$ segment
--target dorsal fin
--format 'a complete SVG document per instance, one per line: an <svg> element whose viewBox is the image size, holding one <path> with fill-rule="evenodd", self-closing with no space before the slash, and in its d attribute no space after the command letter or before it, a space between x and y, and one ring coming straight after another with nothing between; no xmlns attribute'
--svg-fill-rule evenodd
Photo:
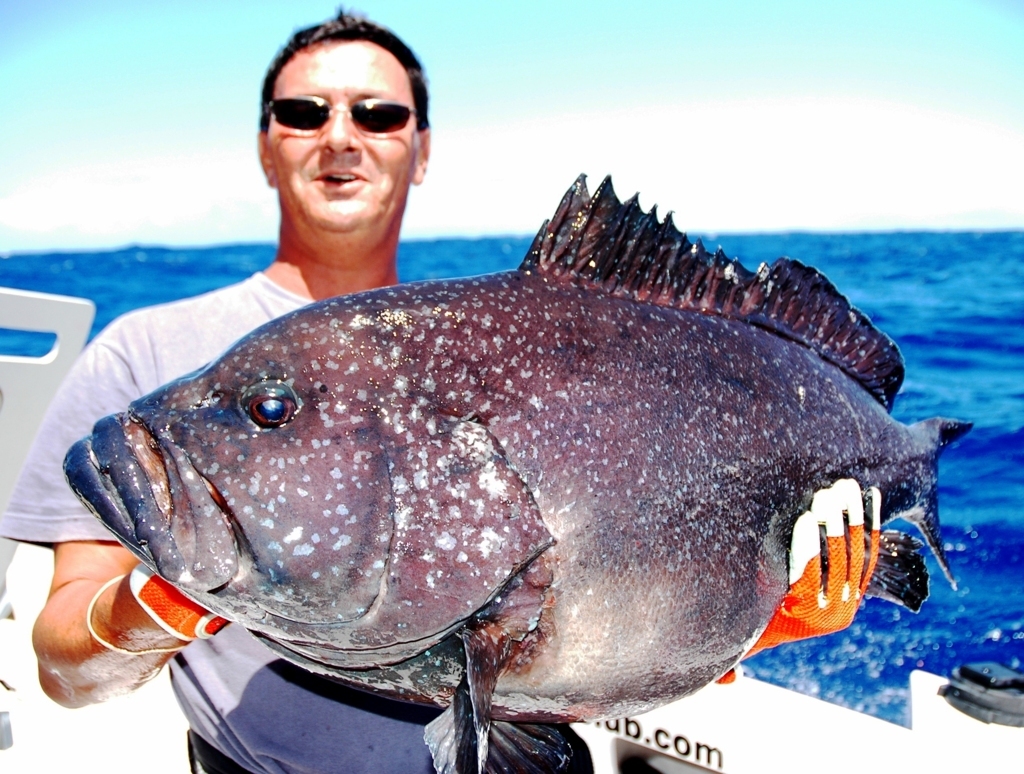
<svg viewBox="0 0 1024 774"><path fill-rule="evenodd" d="M622 204L613 190L610 178L606 178L591 197L588 192L583 174L566 193L552 219L543 224L519 269L639 301L747 322L806 346L853 377L889 410L905 376L903 359L895 343L878 329L817 270L785 257L751 272L722 252L708 253L699 239L694 245L674 225L670 214L659 224L655 208L644 214L635 196Z"/></svg>

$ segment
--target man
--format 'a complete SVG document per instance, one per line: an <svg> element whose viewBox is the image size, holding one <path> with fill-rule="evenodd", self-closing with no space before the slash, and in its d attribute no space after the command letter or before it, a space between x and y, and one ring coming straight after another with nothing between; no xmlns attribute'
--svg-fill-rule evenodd
<svg viewBox="0 0 1024 774"><path fill-rule="evenodd" d="M134 690L170 662L173 685L192 728L191 751L196 771L223 774L242 772L433 772L421 729L437 712L351 692L281 661L238 627L211 620L158 579L147 578L132 555L115 542L64 486L61 469L64 452L103 416L124 410L132 400L211 360L236 339L258 325L313 300L397 283L396 252L409 186L424 180L430 151L427 94L421 66L412 52L392 33L368 21L341 14L338 18L297 33L272 63L264 83L258 154L269 184L278 190L281 213L279 245L273 265L244 282L197 298L132 313L114 322L86 349L51 406L0 529L7 537L55 545L55 568L50 597L33 631L41 682L48 695L68 707L81 706ZM815 556L755 649L843 628L856 610L860 593L824 610L819 603L820 565ZM863 574L863 528L851 529L850 583L863 592L872 568ZM834 597L848 575L841 523L828 572ZM573 771L585 772L590 766L585 749L577 748Z"/></svg>
<svg viewBox="0 0 1024 774"><path fill-rule="evenodd" d="M222 772L433 772L421 727L437 713L339 688L279 660L238 627L227 626L216 637L187 644L184 638L197 635L194 619L188 632L142 607L129 577L137 563L75 499L62 480L61 460L68 447L104 415L124 410L129 402L168 381L205 364L248 330L310 301L397 283L396 252L409 186L423 182L431 147L423 69L413 53L391 32L371 22L340 13L338 18L297 33L273 61L264 82L258 154L269 184L278 190L281 213L279 248L272 266L242 283L197 298L135 312L112 323L84 352L52 405L0 527L4 536L55 545L55 571L48 601L33 630L41 683L48 695L67 707L81 706L134 690L170 662L173 685L193 730L192 753L197 771Z"/></svg>

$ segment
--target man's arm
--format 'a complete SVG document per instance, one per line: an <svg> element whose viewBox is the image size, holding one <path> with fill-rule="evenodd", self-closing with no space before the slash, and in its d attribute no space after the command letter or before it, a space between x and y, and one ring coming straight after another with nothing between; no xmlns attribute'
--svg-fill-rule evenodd
<svg viewBox="0 0 1024 774"><path fill-rule="evenodd" d="M173 649L167 652L132 655L107 649L93 638L86 623L86 615L91 601L104 584L116 577L129 574L139 562L130 552L114 542L90 541L56 543L54 576L47 602L33 628L33 643L39 663L39 679L44 692L55 701L67 707L79 707L131 692L153 677L178 649L187 643L168 634L143 609L136 600L125 577L100 593L92 610L92 626L99 637L117 648L129 651Z"/></svg>

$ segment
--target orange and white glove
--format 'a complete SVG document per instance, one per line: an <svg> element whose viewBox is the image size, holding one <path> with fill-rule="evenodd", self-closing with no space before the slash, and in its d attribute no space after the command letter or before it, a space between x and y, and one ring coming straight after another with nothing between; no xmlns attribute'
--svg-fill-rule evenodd
<svg viewBox="0 0 1024 774"><path fill-rule="evenodd" d="M152 570L140 562L129 575L130 589L140 605L161 628L171 635L186 642L199 638L209 638L227 624L227 620L214 614L183 595L178 589L162 578L154 574Z"/></svg>
<svg viewBox="0 0 1024 774"><path fill-rule="evenodd" d="M870 582L877 563L880 543L880 526L881 492L875 487L869 488L870 514L870 548L866 547L864 503L860 486L851 479L841 479L829 488L815 493L810 510L801 515L795 523L790 548L790 590L757 641L744 657L780 644L838 632L851 624ZM717 682L730 683L736 678L731 669ZM820 526L825 528L825 546L820 540ZM827 575L822 575L822 559L827 559Z"/></svg>
<svg viewBox="0 0 1024 774"><path fill-rule="evenodd" d="M850 625L867 589L876 565L879 551L881 494L877 488L870 488L870 553L866 558L864 505L860 487L851 479L841 479L830 488L815 493L810 510L799 517L794 527L790 553L790 590L759 639L748 655L779 644L842 631ZM819 525L825 527L828 570L823 583L821 547Z"/></svg>

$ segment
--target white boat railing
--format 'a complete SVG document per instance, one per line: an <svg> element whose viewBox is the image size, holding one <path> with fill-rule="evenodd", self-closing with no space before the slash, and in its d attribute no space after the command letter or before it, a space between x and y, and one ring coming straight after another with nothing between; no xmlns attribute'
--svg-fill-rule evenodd
<svg viewBox="0 0 1024 774"><path fill-rule="evenodd" d="M1019 771L1020 750L1024 749L1024 729L983 723L951 707L939 693L947 679L924 671L913 671L908 688L912 727L908 728L742 675L730 685L711 684L692 696L636 717L576 725L576 730L591 749L595 774L687 774L699 772L722 774L819 774L862 774L866 771L887 774L914 772Z"/></svg>
<svg viewBox="0 0 1024 774"><path fill-rule="evenodd" d="M174 699L166 671L134 693L99 704L72 710L57 705L44 694L37 679L37 665L31 642L32 624L45 603L52 576L53 556L49 548L23 543L14 553L14 543L5 540L0 548L0 581L10 581L6 592L16 617L0 618L0 772L6 774L73 771L94 766L110 772L144 770L149 774L179 774L188 771L185 737L187 724ZM42 357L0 355L0 513L6 508L18 475L48 405L85 342L94 317L94 305L87 300L0 288L0 328L56 334L56 341ZM139 724L139 718L145 718L144 733L123 733Z"/></svg>
<svg viewBox="0 0 1024 774"><path fill-rule="evenodd" d="M24 331L52 333L57 337L48 353L38 358L0 353L0 514L6 510L15 482L50 401L85 343L95 314L95 305L89 300L0 287L0 328ZM0 537L0 621L11 613L6 591L6 571L13 556L16 544Z"/></svg>
<svg viewBox="0 0 1024 774"><path fill-rule="evenodd" d="M49 351L40 358L0 353L0 514L6 510L17 478L49 403L86 341L95 313L95 305L88 300L0 287L0 328L55 334L55 340ZM0 621L14 616L13 605L7 587L7 571L15 555L16 543L0 537ZM12 727L9 712L0 709L0 751L12 746ZM1 687L4 693L11 692L6 683Z"/></svg>

